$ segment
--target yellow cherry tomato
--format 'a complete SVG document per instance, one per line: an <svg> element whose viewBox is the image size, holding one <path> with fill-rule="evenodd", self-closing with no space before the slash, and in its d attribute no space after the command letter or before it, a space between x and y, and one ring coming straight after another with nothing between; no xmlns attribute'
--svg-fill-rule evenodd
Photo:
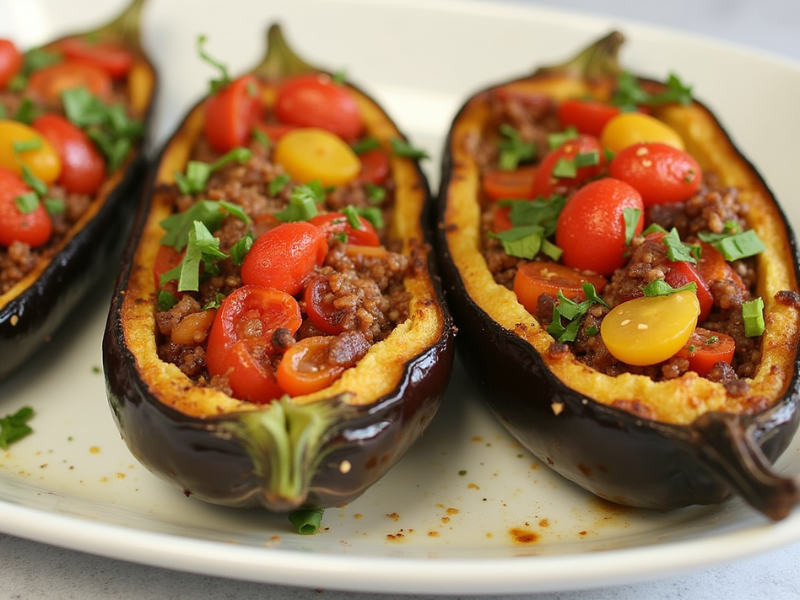
<svg viewBox="0 0 800 600"><path fill-rule="evenodd" d="M36 177L48 185L57 180L61 172L61 160L55 148L38 132L32 128L20 122L11 120L0 120L0 166L16 173L22 176L22 164L26 165ZM32 149L23 149L30 146Z"/></svg>
<svg viewBox="0 0 800 600"><path fill-rule="evenodd" d="M680 135L671 127L665 123L649 115L635 112L620 113L607 122L601 134L601 145L615 153L631 145L644 142L660 142L684 151L684 142Z"/></svg>
<svg viewBox="0 0 800 600"><path fill-rule="evenodd" d="M276 144L274 156L275 162L281 165L293 180L303 183L319 180L323 186L332 186L345 184L356 177L360 170L360 161L349 145L336 135L325 130L314 128L302 128L290 131L281 137Z"/></svg>
<svg viewBox="0 0 800 600"><path fill-rule="evenodd" d="M643 366L656 364L669 358L678 352L688 341L697 324L697 319L700 313L700 306L696 294L691 291L682 291L665 296L643 297L622 303L610 311L603 320L601 327L601 336L608 350L615 358L630 365Z"/></svg>

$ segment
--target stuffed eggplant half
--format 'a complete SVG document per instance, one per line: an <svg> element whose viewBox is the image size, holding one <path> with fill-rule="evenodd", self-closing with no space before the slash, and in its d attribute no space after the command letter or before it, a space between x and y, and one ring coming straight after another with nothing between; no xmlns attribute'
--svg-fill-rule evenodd
<svg viewBox="0 0 800 600"><path fill-rule="evenodd" d="M438 210L438 244L448 300L459 329L459 350L497 417L520 442L550 467L598 496L624 505L662 509L720 502L736 493L772 519L784 518L800 498L797 480L777 474L771 465L791 441L798 424L797 346L800 329L796 241L784 215L759 174L735 147L714 116L675 74L663 83L636 77L618 66L617 55L623 36L615 31L565 63L487 89L472 96L456 116L447 140Z"/></svg>
<svg viewBox="0 0 800 600"><path fill-rule="evenodd" d="M139 29L143 0L136 0L111 22L92 31L71 35L22 53L12 40L0 40L0 380L10 375L35 355L118 255L137 204L136 188L144 174L143 143L156 85L156 75L140 44Z"/></svg>
<svg viewBox="0 0 800 600"><path fill-rule="evenodd" d="M199 54L222 71L213 92L191 111L165 146L153 171L148 196L132 236L109 317L103 348L108 395L118 427L133 454L146 466L196 498L232 507L261 506L279 512L330 507L353 500L383 475L424 431L437 410L450 374L454 354L453 329L433 272L433 251L424 226L431 210L428 184L417 163L421 153L410 146L384 111L360 90L303 62L287 45L278 25L269 28L266 57L253 71L231 81L225 68L207 55L199 38Z"/></svg>

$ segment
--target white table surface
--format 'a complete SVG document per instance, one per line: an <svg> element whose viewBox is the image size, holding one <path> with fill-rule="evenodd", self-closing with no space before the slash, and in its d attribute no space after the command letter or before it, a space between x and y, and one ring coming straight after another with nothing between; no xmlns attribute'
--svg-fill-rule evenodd
<svg viewBox="0 0 800 600"><path fill-rule="evenodd" d="M0 534L0 599L66 599L97 600L111 598L118 600L140 600L152 598L189 598L193 600L272 598L299 600L326 598L331 600L373 597L369 594L310 589L246 582L179 572L135 564L83 553ZM582 11L683 30L765 51L800 62L800 2L793 0L673 0L669 2L645 2L634 0L507 0ZM510 599L535 598L540 600L673 599L763 598L777 600L800 597L800 544L796 543L758 556L694 573L643 583L587 591L503 596ZM413 596L388 594L381 596L387 600L407 600L413 598L448 598L441 596ZM478 600L486 600L491 596L472 596Z"/></svg>

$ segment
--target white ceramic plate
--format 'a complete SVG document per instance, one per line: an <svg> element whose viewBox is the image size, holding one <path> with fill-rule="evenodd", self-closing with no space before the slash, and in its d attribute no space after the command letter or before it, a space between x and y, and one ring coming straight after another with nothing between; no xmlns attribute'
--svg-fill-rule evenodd
<svg viewBox="0 0 800 600"><path fill-rule="evenodd" d="M52 344L23 371L0 386L0 415L26 405L35 407L34 434L0 455L0 529L8 533L88 552L175 569L272 583L352 590L418 593L504 593L576 589L638 581L706 567L800 540L800 510L781 523L770 523L736 499L720 507L691 508L666 514L616 507L597 500L550 472L510 438L476 398L462 369L457 368L442 409L424 437L389 475L351 505L325 512L323 532L310 538L293 534L284 516L214 507L184 496L136 463L121 441L107 408L101 366L100 343L111 286L110 275ZM433 156L426 168L435 186L441 146L450 120L465 97L477 88L567 57L617 24L599 19L504 4L455 1L284 0L261 1L152 0L145 12L146 43L162 74L156 140L162 142L191 103L202 94L213 71L195 56L196 34L209 35L208 50L236 73L252 66L261 54L267 23L279 19L291 44L306 58L332 68L346 67L348 74L383 103L404 130ZM677 71L714 110L769 181L796 225L800 220L800 200L795 183L800 148L800 115L793 104L800 95L800 69L795 65L676 33L630 25L622 28L629 39L622 56L631 69L657 78ZM28 46L105 20L125 2L5 0L0 3L0 33ZM777 464L782 472L800 474L800 442L798 438Z"/></svg>

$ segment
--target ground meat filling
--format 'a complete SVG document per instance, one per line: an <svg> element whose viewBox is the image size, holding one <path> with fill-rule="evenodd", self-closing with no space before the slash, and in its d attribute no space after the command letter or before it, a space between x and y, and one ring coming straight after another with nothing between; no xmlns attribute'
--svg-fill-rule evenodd
<svg viewBox="0 0 800 600"><path fill-rule="evenodd" d="M276 367L284 351L306 337L325 335L307 318L305 300L306 289L313 285L326 304L334 307L342 330L331 344L327 354L330 364L347 368L355 365L373 344L386 338L397 325L408 318L410 297L403 284L411 267L409 258L393 249L393 243L383 235L386 227L378 231L383 245L366 255L331 235L325 261L305 282L303 289L296 295L304 321L294 335L286 329L277 329L271 339L272 352L264 350L259 359ZM158 191L170 198L178 212L189 208L200 199L222 200L239 205L252 221L249 225L232 216L226 217L214 235L220 240L220 250L226 253L250 230L257 237L281 222L274 215L288 206L294 182L290 182L273 191L270 185L284 174L282 167L271 161L271 147L253 140L248 146L253 156L244 164L229 164L210 176L205 192L195 195L181 194L175 185L165 186ZM206 335L176 343L173 333L182 322L204 312L203 307L242 286L241 271L229 258L219 262L219 274L202 280L199 291L185 293L175 305L156 314L158 352L161 359L174 364L200 385L208 385L225 393L232 394L226 376L210 377L205 367L206 336L211 324L205 330ZM324 211L336 212L347 206L376 207L366 184L356 180L326 192ZM390 222L394 201L394 184L390 179L385 185L386 194L379 205L385 225ZM212 163L219 156L201 139L193 152L192 160Z"/></svg>
<svg viewBox="0 0 800 600"><path fill-rule="evenodd" d="M598 332L606 313L622 302L642 295L641 288L657 279L664 279L671 262L662 243L638 235L631 242L629 262L611 276L601 295L608 308L598 304L592 305L583 318L575 341L568 344L554 342L551 349L553 357L569 351L581 361L604 374L615 376L626 372L644 375L657 381L680 377L690 368L686 358L674 357L660 364L642 367L622 363L609 353ZM760 338L746 337L741 310L742 303L752 299L756 284L755 260L751 258L729 263L742 283L726 279L707 281L713 300L713 309L701 326L734 337L736 349L732 364L718 363L707 376L710 380L722 383L732 395L745 394L748 386L744 379L753 376L760 357ZM733 222L743 229L747 228L748 205L740 199L737 189L721 186L714 173L704 173L702 187L693 197L684 202L654 206L646 210L646 223L657 223L667 230L676 229L681 240L687 243L699 243L697 233L705 231L720 233ZM466 143L483 176L497 167L497 132L502 123L515 127L525 141L536 141L538 148L547 148L546 136L560 130L553 102L543 97L538 100L529 98L524 102L510 94L492 94L492 118L482 135L469 138ZM492 200L482 193L481 250L496 283L512 289L517 269L527 260L506 254L500 241L491 235L493 223ZM552 322L556 297L544 294L539 297L535 317L545 328ZM800 303L800 299L786 296L782 301L788 304ZM550 260L541 253L535 260ZM543 154L540 150L534 160L538 161Z"/></svg>

